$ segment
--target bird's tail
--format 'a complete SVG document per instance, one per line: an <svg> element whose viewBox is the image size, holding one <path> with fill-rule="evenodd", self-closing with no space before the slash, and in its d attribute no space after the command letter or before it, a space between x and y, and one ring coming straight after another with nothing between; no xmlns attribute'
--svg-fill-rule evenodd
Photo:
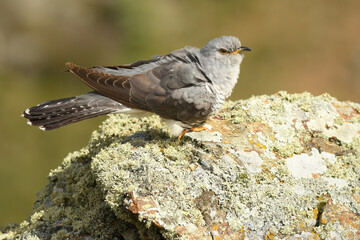
<svg viewBox="0 0 360 240"><path fill-rule="evenodd" d="M36 106L29 108L24 111L22 116L27 119L29 125L38 126L43 130L52 130L73 123L102 115L116 112L120 112L129 108L109 98L95 92L91 92L79 96L54 100L42 103Z"/></svg>

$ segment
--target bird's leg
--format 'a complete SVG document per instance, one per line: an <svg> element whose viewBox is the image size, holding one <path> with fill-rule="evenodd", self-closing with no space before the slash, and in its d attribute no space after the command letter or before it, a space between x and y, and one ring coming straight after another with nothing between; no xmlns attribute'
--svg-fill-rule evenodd
<svg viewBox="0 0 360 240"><path fill-rule="evenodd" d="M211 131L211 130L203 126L197 126L199 127L194 127L190 129L184 129L180 135L178 136L178 140L180 140L186 132L198 132L206 130Z"/></svg>
<svg viewBox="0 0 360 240"><path fill-rule="evenodd" d="M190 129L190 131L197 132L203 131L206 130L210 131L210 129L207 129L209 128L202 126L198 126L200 127L195 127Z"/></svg>
<svg viewBox="0 0 360 240"><path fill-rule="evenodd" d="M185 128L178 137L178 141L180 141L180 140L186 132L188 132L187 128L186 130Z"/></svg>

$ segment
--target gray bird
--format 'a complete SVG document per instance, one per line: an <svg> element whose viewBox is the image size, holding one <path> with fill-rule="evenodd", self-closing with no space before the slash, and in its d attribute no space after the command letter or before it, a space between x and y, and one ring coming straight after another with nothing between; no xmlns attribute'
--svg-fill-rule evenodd
<svg viewBox="0 0 360 240"><path fill-rule="evenodd" d="M148 60L141 60L132 64L116 66L107 66L86 68L70 63L65 64L69 70L95 91L73 97L49 101L27 109L23 112L23 117L27 118L29 125L38 126L43 130L52 130L79 121L110 113L122 113L137 116L144 116L150 113L155 113L165 120L169 127L172 135L181 137L186 131L191 130L195 131L204 129L201 127L208 117L219 110L227 97L229 97L237 81L240 70L240 65L244 56L242 51L252 51L247 47L242 46L238 38L230 36L223 36L210 41L201 49L187 46L182 49L176 50L166 55L158 56Z"/></svg>

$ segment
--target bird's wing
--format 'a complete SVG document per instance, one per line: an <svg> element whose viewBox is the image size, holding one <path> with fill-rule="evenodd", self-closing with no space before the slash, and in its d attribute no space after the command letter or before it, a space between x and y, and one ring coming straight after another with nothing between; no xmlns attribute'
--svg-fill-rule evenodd
<svg viewBox="0 0 360 240"><path fill-rule="evenodd" d="M114 67L104 67L84 68L71 63L66 64L70 71L76 75L85 83L99 93L132 108L153 112L164 118L188 122L204 121L211 111L211 106L213 95L205 85L210 82L206 75L202 72L199 60L193 52L178 50L164 57L157 58L157 63L153 65L156 61L145 61L126 66L135 72L128 75L119 75L120 71L124 73L124 66ZM112 68L116 74L107 70ZM150 64L154 66L151 67L143 67Z"/></svg>
<svg viewBox="0 0 360 240"><path fill-rule="evenodd" d="M97 70L94 68L85 68L69 62L65 64L71 72L77 76L86 84L97 92L101 94L125 105L132 108L144 110L150 110L148 109L144 109L134 104L129 101L130 88L129 79L132 77L128 76L122 76L110 74L102 71Z"/></svg>
<svg viewBox="0 0 360 240"><path fill-rule="evenodd" d="M124 75L129 76L146 71L147 70L155 67L159 65L168 61L164 60L165 56L158 55L151 59L145 60L140 60L134 63L130 64L121 65L115 66L100 66L92 67L91 69L103 72L108 74L124 76Z"/></svg>
<svg viewBox="0 0 360 240"><path fill-rule="evenodd" d="M164 118L178 120L190 124L197 124L205 121L208 116L211 112L212 105L215 101L215 95L211 87L211 81L202 70L201 64L197 56L196 51L183 51L179 50L170 54L169 57L174 60L151 69L141 74L136 74L129 80L131 87L130 97L132 102L148 108L152 111Z"/></svg>

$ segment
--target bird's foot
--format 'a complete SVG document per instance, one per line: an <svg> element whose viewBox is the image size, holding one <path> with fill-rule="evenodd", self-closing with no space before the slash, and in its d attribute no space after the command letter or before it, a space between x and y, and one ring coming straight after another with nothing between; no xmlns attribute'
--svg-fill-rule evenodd
<svg viewBox="0 0 360 240"><path fill-rule="evenodd" d="M196 132L205 131L203 130L212 131L206 127L202 126L198 126L200 127L196 127L189 129L184 129L180 135L178 136L178 140L180 140L183 136L185 133L190 132Z"/></svg>

